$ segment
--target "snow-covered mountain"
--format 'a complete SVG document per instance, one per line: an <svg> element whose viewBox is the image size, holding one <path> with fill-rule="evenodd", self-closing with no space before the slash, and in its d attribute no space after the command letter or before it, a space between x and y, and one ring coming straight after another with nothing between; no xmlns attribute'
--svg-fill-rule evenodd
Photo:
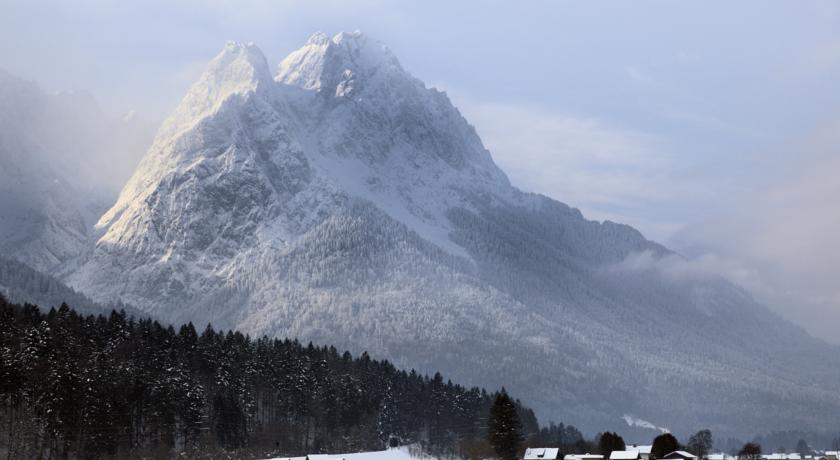
<svg viewBox="0 0 840 460"><path fill-rule="evenodd" d="M162 318L241 328L253 334L292 336L372 353L421 370L442 370L466 383L508 387L547 420L563 420L590 430L619 429L627 415L681 432L705 427L734 434L795 427L813 430L840 422L840 353L770 313L741 290L722 279L671 274L661 262L680 258L626 225L586 221L577 210L543 196L526 193L512 187L475 132L443 93L428 87L405 71L386 46L359 33L342 33L331 38L319 33L281 62L274 74L262 53L252 44L228 43L161 128L153 144L114 204L96 224L96 246L85 262L67 278L71 285L100 301L122 300Z"/></svg>
<svg viewBox="0 0 840 460"><path fill-rule="evenodd" d="M34 83L22 80L0 70L0 253L17 258L40 270L51 271L67 266L88 252L92 243L90 236L93 224L112 202L126 176L125 170L134 166L142 151L137 148L146 142L148 127L141 121L112 120L102 113L92 97L84 93L47 94Z"/></svg>

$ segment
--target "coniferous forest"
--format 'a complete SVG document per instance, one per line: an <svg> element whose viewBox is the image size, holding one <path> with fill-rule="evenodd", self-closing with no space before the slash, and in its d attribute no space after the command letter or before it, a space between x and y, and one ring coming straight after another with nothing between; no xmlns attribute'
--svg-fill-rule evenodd
<svg viewBox="0 0 840 460"><path fill-rule="evenodd" d="M486 438L487 418L495 395L478 388L465 388L445 380L439 373L431 377L396 369L392 364L328 347L307 346L293 340L254 339L234 331L196 330L191 323L177 328L146 319L135 319L114 311L108 316L82 316L66 305L43 314L37 306L12 304L0 295L0 450L7 450L10 458L165 458L183 455L190 457L251 457L382 449L390 439L414 443L431 452L457 454ZM539 431L534 414L516 401L524 435Z"/></svg>

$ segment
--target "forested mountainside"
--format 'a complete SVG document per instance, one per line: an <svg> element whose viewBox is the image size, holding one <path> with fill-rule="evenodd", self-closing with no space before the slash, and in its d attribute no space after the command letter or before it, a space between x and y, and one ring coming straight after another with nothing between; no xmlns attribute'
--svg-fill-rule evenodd
<svg viewBox="0 0 840 460"><path fill-rule="evenodd" d="M39 305L43 308L58 308L61 304L66 303L73 306L74 310L80 314L87 315L106 314L112 310L121 311L127 315L140 318L149 316L136 309L120 302L103 305L95 302L83 294L76 291L54 277L38 271L16 260L0 257L0 294L4 295L8 301L20 304L26 303Z"/></svg>
<svg viewBox="0 0 840 460"><path fill-rule="evenodd" d="M252 338L237 331L216 331L209 325L199 332L189 323L174 329L148 319L135 320L115 311L108 316L81 316L65 304L44 314L36 306L11 304L0 295L0 449L9 449L10 458L115 456L119 458L186 455L195 459L235 451L236 458L382 449L391 435L405 442L420 443L430 452L455 453L472 441L484 438L488 413L495 395L478 388L467 388L448 381L438 373L431 377L398 369L387 361L374 360L366 353L354 357L333 347L306 345L287 339ZM517 403L525 435L539 432L533 412Z"/></svg>

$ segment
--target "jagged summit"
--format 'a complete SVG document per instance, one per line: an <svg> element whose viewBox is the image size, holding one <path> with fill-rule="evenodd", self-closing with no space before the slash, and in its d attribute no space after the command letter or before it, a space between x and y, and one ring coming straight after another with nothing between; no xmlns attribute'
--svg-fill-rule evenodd
<svg viewBox="0 0 840 460"><path fill-rule="evenodd" d="M267 61L261 50L253 43L245 44L229 40L218 55L210 61L200 78L194 83L171 116L166 120L160 134L169 138L179 131L190 128L193 124L219 108L222 103L234 95L244 96L248 93L272 88L272 79Z"/></svg>
<svg viewBox="0 0 840 460"><path fill-rule="evenodd" d="M218 102L233 93L253 90L262 85L270 86L272 81L268 63L263 53L253 42L245 43L229 41L218 55L210 61L205 71L188 93L197 99L202 98L211 102Z"/></svg>
<svg viewBox="0 0 840 460"><path fill-rule="evenodd" d="M310 90L317 90L327 95L341 97L354 93L358 85L372 78L376 73L404 73L398 60L384 44L359 32L341 32L330 39L322 31L310 37L303 47L291 53L280 64L275 78L278 82Z"/></svg>

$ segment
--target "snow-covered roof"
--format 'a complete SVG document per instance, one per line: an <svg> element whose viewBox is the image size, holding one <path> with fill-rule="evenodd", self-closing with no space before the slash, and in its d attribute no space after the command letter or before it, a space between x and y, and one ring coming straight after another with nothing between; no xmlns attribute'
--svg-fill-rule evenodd
<svg viewBox="0 0 840 460"><path fill-rule="evenodd" d="M652 445L635 445L635 444L631 446L626 446L625 450L629 451L632 450L637 450L640 454L644 455L646 454L650 454L652 449Z"/></svg>
<svg viewBox="0 0 840 460"><path fill-rule="evenodd" d="M802 456L798 453L773 453L771 454L763 454L761 457L766 460L801 460Z"/></svg>
<svg viewBox="0 0 840 460"><path fill-rule="evenodd" d="M610 455L610 460L632 460L640 458L640 452L637 450L625 450L623 451L613 451Z"/></svg>
<svg viewBox="0 0 840 460"><path fill-rule="evenodd" d="M710 454L707 456L707 460L734 460L735 458L734 456L728 455L724 453L713 453L715 454Z"/></svg>
<svg viewBox="0 0 840 460"><path fill-rule="evenodd" d="M603 455L593 454L585 453L587 454L568 454L564 456L564 460L598 460L603 459Z"/></svg>
<svg viewBox="0 0 840 460"><path fill-rule="evenodd" d="M554 460L558 458L559 448L527 448L524 456L524 460L540 460L549 459Z"/></svg>
<svg viewBox="0 0 840 460"><path fill-rule="evenodd" d="M688 459L697 458L696 456L688 452L680 450L669 453L665 457L666 459L675 456Z"/></svg>

